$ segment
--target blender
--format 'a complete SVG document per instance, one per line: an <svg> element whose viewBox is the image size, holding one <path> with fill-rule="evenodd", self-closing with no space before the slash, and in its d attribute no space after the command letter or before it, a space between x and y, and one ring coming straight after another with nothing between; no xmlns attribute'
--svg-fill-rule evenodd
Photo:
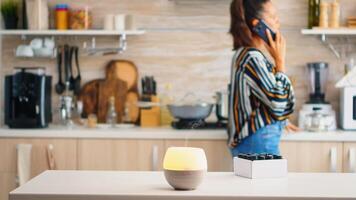
<svg viewBox="0 0 356 200"><path fill-rule="evenodd" d="M328 76L328 63L322 62L317 62L313 63L308 63L307 68L309 80L309 99L302 107L299 113L299 118L298 123L299 127L305 130L310 131L330 131L336 129L336 117L335 112L332 107L325 99L325 95Z"/></svg>

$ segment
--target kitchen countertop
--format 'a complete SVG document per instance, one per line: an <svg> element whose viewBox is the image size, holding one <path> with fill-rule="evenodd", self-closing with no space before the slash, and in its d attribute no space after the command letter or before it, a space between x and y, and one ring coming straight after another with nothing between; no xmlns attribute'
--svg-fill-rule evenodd
<svg viewBox="0 0 356 200"><path fill-rule="evenodd" d="M177 130L170 127L148 128L132 127L134 128L102 128L92 129L80 127L68 129L69 128L58 126L51 126L50 128L42 129L10 129L6 127L0 127L0 138L61 138L94 139L180 139L203 140L227 140L227 135L226 130ZM347 131L337 130L339 131L325 132L308 132L286 133L282 134L282 141L315 141L356 142L356 131Z"/></svg>
<svg viewBox="0 0 356 200"><path fill-rule="evenodd" d="M240 200L253 199L257 200L262 199L308 199L312 200L331 199L335 200L342 199L356 199L356 194L355 186L356 180L356 174L326 173L289 173L286 178L268 179L249 179L235 176L230 172L209 172L204 179L202 184L195 190L191 191L177 191L172 189L165 180L163 172L130 172L108 171L46 171L10 193L9 200L92 200L96 199L105 200L125 200L129 199L142 200L199 200L208 199L221 200L238 199Z"/></svg>

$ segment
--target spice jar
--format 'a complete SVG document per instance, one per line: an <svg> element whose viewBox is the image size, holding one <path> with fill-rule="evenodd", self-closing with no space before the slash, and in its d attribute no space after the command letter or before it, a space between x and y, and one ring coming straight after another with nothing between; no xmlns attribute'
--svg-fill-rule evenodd
<svg viewBox="0 0 356 200"><path fill-rule="evenodd" d="M329 3L323 2L321 2L320 5L320 10L319 23L319 27L324 28L328 28L329 24L329 20L328 13Z"/></svg>
<svg viewBox="0 0 356 200"><path fill-rule="evenodd" d="M87 126L90 128L96 128L97 126L97 116L94 114L90 114L88 117Z"/></svg>
<svg viewBox="0 0 356 200"><path fill-rule="evenodd" d="M61 30L67 30L68 28L68 5L66 4L57 4L55 9L56 23L56 29Z"/></svg>
<svg viewBox="0 0 356 200"><path fill-rule="evenodd" d="M92 24L92 16L90 11L88 7L86 5L86 7L79 9L73 9L70 13L70 28L73 29L77 29L81 30L86 29L90 29Z"/></svg>
<svg viewBox="0 0 356 200"><path fill-rule="evenodd" d="M330 26L332 28L338 28L340 25L340 5L338 1L336 0L333 1L335 2L331 3L331 9Z"/></svg>

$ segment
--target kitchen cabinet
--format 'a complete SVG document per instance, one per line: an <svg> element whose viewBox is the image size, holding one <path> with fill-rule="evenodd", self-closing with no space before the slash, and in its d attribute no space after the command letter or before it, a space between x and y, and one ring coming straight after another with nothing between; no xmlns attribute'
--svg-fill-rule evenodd
<svg viewBox="0 0 356 200"><path fill-rule="evenodd" d="M166 148L173 146L184 146L195 147L204 149L205 152L207 157L208 163L208 171L231 171L233 170L232 163L232 159L231 155L229 151L225 140L166 140Z"/></svg>
<svg viewBox="0 0 356 200"><path fill-rule="evenodd" d="M343 172L343 142L299 142L283 141L280 146L281 150L281 154L288 160L288 168L289 172Z"/></svg>
<svg viewBox="0 0 356 200"><path fill-rule="evenodd" d="M0 200L7 200L8 198L8 193L14 189L15 187L16 189L16 173L10 173L12 172L7 173L5 172L0 172Z"/></svg>
<svg viewBox="0 0 356 200"><path fill-rule="evenodd" d="M187 146L203 148L206 153L208 161L208 167L209 171L232 171L232 160L225 141L207 140L193 140L189 141L181 140L108 140L86 139L78 141L78 169L83 170L116 170L139 171L162 170L162 166L165 150L171 146Z"/></svg>
<svg viewBox="0 0 356 200"><path fill-rule="evenodd" d="M356 173L356 143L346 142L344 143L343 158L343 162L344 172L355 173Z"/></svg>
<svg viewBox="0 0 356 200"><path fill-rule="evenodd" d="M47 156L47 148L49 144L53 145L53 153L56 165L56 169L71 170L75 170L77 165L76 154L76 139L0 139L0 200L7 200L8 191L15 189L17 185L16 179L17 175L17 152L16 148L18 144L32 144L31 159L31 177L36 176L44 171L49 169L48 165Z"/></svg>
<svg viewBox="0 0 356 200"><path fill-rule="evenodd" d="M84 139L78 141L78 169L83 170L118 170L137 171L160 170L162 169L162 165L164 153L164 140L106 140L108 139L98 140Z"/></svg>
<svg viewBox="0 0 356 200"><path fill-rule="evenodd" d="M48 165L47 156L47 149L48 145L52 144L54 157L56 164L56 169L76 169L76 140L58 139L0 139L0 157L2 162L0 162L0 172L6 172L17 173L17 153L16 146L19 144L32 144L31 161L31 176L33 177L39 174L45 170L49 169Z"/></svg>

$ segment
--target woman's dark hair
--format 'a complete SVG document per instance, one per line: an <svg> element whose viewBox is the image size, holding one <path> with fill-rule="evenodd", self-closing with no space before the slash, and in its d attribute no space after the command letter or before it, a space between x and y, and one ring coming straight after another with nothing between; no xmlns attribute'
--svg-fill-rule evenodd
<svg viewBox="0 0 356 200"><path fill-rule="evenodd" d="M263 9L264 4L271 0L233 0L230 6L231 22L230 29L230 33L233 37L233 45L234 51L241 47L245 46L245 47L253 45L253 42L252 35L253 37L252 26L253 28L252 21L255 18L261 18L262 13L264 8Z"/></svg>

